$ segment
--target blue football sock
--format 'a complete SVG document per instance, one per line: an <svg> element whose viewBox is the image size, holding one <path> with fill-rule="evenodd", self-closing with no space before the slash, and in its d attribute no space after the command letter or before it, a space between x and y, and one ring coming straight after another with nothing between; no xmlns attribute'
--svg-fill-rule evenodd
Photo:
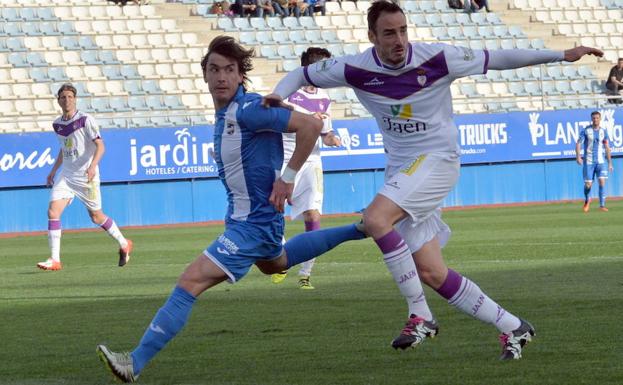
<svg viewBox="0 0 623 385"><path fill-rule="evenodd" d="M307 232L299 234L292 238L284 245L288 257L287 266L288 269L293 266L316 257L330 250L336 246L346 241L362 239L366 236L361 232L353 224L344 226L328 228L320 230Z"/></svg>
<svg viewBox="0 0 623 385"><path fill-rule="evenodd" d="M133 359L134 374L138 375L145 365L176 335L183 327L186 323L196 298L188 292L180 287L176 286L166 303L159 309L135 350L130 353Z"/></svg>
<svg viewBox="0 0 623 385"><path fill-rule="evenodd" d="M585 184L584 188L585 202L586 203L587 203L589 199L589 195L591 190L591 187L587 187Z"/></svg>
<svg viewBox="0 0 623 385"><path fill-rule="evenodd" d="M600 207L605 207L605 190L604 186L599 185L599 197Z"/></svg>

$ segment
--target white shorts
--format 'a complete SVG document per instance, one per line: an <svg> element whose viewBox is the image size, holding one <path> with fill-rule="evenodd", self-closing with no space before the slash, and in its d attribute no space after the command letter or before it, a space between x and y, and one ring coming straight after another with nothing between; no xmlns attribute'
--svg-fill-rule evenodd
<svg viewBox="0 0 623 385"><path fill-rule="evenodd" d="M50 202L63 199L69 199L71 204L71 202L76 195L79 200L83 202L89 211L96 211L101 209L101 204L100 183L99 178L94 178L91 182L87 182L87 178L67 178L61 173L55 182L50 195Z"/></svg>
<svg viewBox="0 0 623 385"><path fill-rule="evenodd" d="M320 160L306 161L297 174L295 180L295 185L292 198L293 205L291 206L290 213L292 220L303 220L303 212L310 210L316 210L322 215L323 193L323 174L322 165Z"/></svg>
<svg viewBox="0 0 623 385"><path fill-rule="evenodd" d="M387 167L385 185L378 192L391 200L403 209L409 216L396 224L396 229L403 237L408 244L412 252L419 250L423 244L429 241L437 234L442 247L447 241L450 234L450 229L441 219L441 212L440 208L445 198L455 185L458 179L460 171L460 160L458 155L454 153L432 153L419 157L415 160L400 167Z"/></svg>

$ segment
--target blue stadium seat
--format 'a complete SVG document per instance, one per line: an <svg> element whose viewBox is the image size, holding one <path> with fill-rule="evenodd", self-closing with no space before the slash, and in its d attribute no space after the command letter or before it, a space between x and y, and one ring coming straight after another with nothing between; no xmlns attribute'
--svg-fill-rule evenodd
<svg viewBox="0 0 623 385"><path fill-rule="evenodd" d="M274 45L264 45L260 46L260 55L269 59L280 59L279 55L276 50Z"/></svg>
<svg viewBox="0 0 623 385"><path fill-rule="evenodd" d="M9 54L8 59L8 63L15 67L30 67L29 63L27 62L25 54L21 52L14 52Z"/></svg>
<svg viewBox="0 0 623 385"><path fill-rule="evenodd" d="M132 65L122 65L120 69L120 73L127 79L140 79L141 77L138 73L136 67Z"/></svg>
<svg viewBox="0 0 623 385"><path fill-rule="evenodd" d="M3 19L10 22L21 21L21 17L19 15L17 11L17 8L7 7L3 7L0 11L1 11L1 15Z"/></svg>
<svg viewBox="0 0 623 385"><path fill-rule="evenodd" d="M158 127L167 127L171 126L170 122L169 121L166 117L162 116L153 116L150 118L150 122L153 126Z"/></svg>
<svg viewBox="0 0 623 385"><path fill-rule="evenodd" d="M530 81L528 81L524 83L524 85L525 89L528 94L532 96L537 96L542 95L541 87L540 86L538 82Z"/></svg>
<svg viewBox="0 0 623 385"><path fill-rule="evenodd" d="M49 65L48 64L44 59L40 52L28 52L26 55L26 60L29 64L29 65L37 67L46 67Z"/></svg>
<svg viewBox="0 0 623 385"><path fill-rule="evenodd" d="M121 118L115 117L117 118L113 118L113 122L115 127L120 128L127 128L129 127L129 123L126 118Z"/></svg>
<svg viewBox="0 0 623 385"><path fill-rule="evenodd" d="M21 22L6 22L4 26L4 32L9 36L21 36L25 33L21 30Z"/></svg>
<svg viewBox="0 0 623 385"><path fill-rule="evenodd" d="M114 110L110 107L109 103L108 98L104 97L94 97L96 98L91 98L91 107L97 112L114 112Z"/></svg>
<svg viewBox="0 0 623 385"><path fill-rule="evenodd" d="M164 98L164 105L169 109L183 109L187 108L184 105L177 96L173 95L165 95Z"/></svg>
<svg viewBox="0 0 623 385"><path fill-rule="evenodd" d="M169 116L169 120L173 126L183 126L188 124L189 122L185 116L171 115Z"/></svg>
<svg viewBox="0 0 623 385"><path fill-rule="evenodd" d="M108 117L98 117L97 120L97 122L100 128L117 128L115 124L113 119Z"/></svg>
<svg viewBox="0 0 623 385"><path fill-rule="evenodd" d="M459 88L462 94L467 97L470 98L476 97L480 96L477 91L475 85L472 83L461 83L460 85L459 83Z"/></svg>
<svg viewBox="0 0 623 385"><path fill-rule="evenodd" d="M146 127L153 127L153 125L148 117L133 117L130 122L131 127L137 128Z"/></svg>
<svg viewBox="0 0 623 385"><path fill-rule="evenodd" d="M33 68L29 70L30 74L30 78L35 82L38 83L47 82L51 81L47 74L47 70L44 68Z"/></svg>
<svg viewBox="0 0 623 385"><path fill-rule="evenodd" d="M78 39L78 43L80 47L84 50L95 50L100 48L95 44L90 36L80 36Z"/></svg>
<svg viewBox="0 0 623 385"><path fill-rule="evenodd" d="M95 50L82 50L80 53L81 60L87 64L92 65L100 65L103 63L97 58L98 52L99 51Z"/></svg>
<svg viewBox="0 0 623 385"><path fill-rule="evenodd" d="M114 111L119 112L127 112L132 111L127 104L125 98L121 97L110 97L110 106Z"/></svg>
<svg viewBox="0 0 623 385"><path fill-rule="evenodd" d="M25 7L20 9L19 14L20 18L25 21L33 21L38 19L38 15L36 14L35 9L27 7Z"/></svg>
<svg viewBox="0 0 623 385"><path fill-rule="evenodd" d="M151 94L160 94L161 90L156 81L152 80L143 80L142 84L142 88L146 93Z"/></svg>
<svg viewBox="0 0 623 385"><path fill-rule="evenodd" d="M89 96L89 98L92 94L85 88L85 86L83 82L75 82L77 83L73 83L73 84L77 91L77 94L80 96Z"/></svg>
<svg viewBox="0 0 623 385"><path fill-rule="evenodd" d="M68 80L67 76L63 67L48 67L48 77L53 81L63 81Z"/></svg>
<svg viewBox="0 0 623 385"><path fill-rule="evenodd" d="M71 36L64 36L60 38L60 45L64 48L68 50L80 50L80 47L76 38Z"/></svg>
<svg viewBox="0 0 623 385"><path fill-rule="evenodd" d="M131 79L133 80L124 80L123 83L124 89L131 95L145 95L145 93L142 89L141 83L139 80L135 80Z"/></svg>
<svg viewBox="0 0 623 385"><path fill-rule="evenodd" d="M41 23L35 22L22 22L21 24L21 28L24 34L28 36L42 36L43 34L39 28L39 24Z"/></svg>
<svg viewBox="0 0 623 385"><path fill-rule="evenodd" d="M297 18L292 16L287 16L289 17L285 17L281 20L285 28L289 30L300 29L304 28L299 24L299 22Z"/></svg>
<svg viewBox="0 0 623 385"><path fill-rule="evenodd" d="M76 105L78 110L85 111L93 111L93 109L90 104L91 99L90 98L86 98L82 97L84 98L77 98L76 101ZM56 94L57 90L56 92L55 90L55 96Z"/></svg>
<svg viewBox="0 0 623 385"><path fill-rule="evenodd" d="M63 35L77 35L77 33L74 29L73 25L71 22L63 21L59 21L57 25L57 30Z"/></svg>
<svg viewBox="0 0 623 385"><path fill-rule="evenodd" d="M129 96L128 99L128 107L135 111L148 111L149 109L146 104L145 97L139 96Z"/></svg>
<svg viewBox="0 0 623 385"><path fill-rule="evenodd" d="M309 16L300 16L298 20L301 27L308 30L315 30L319 29L319 28L315 21L313 17Z"/></svg>
<svg viewBox="0 0 623 385"><path fill-rule="evenodd" d="M58 31L56 26L57 24L56 22L46 21L40 23L39 28L42 34L48 36L56 36L60 35L60 32Z"/></svg>
<svg viewBox="0 0 623 385"><path fill-rule="evenodd" d="M48 7L39 7L41 8L37 8L37 14L39 19L41 20L50 21L57 20L57 17L56 17L52 8Z"/></svg>
<svg viewBox="0 0 623 385"><path fill-rule="evenodd" d="M108 78L108 79L115 80L120 80L124 79L123 75L120 72L119 66L115 65L104 65L102 68L102 74Z"/></svg>

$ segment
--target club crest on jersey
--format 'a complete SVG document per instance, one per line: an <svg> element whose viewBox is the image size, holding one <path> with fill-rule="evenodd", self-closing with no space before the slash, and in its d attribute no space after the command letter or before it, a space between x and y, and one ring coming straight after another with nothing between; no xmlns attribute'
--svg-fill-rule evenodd
<svg viewBox="0 0 623 385"><path fill-rule="evenodd" d="M234 133L235 129L235 123L232 121L227 120L226 123L226 133L230 135Z"/></svg>
<svg viewBox="0 0 623 385"><path fill-rule="evenodd" d="M322 61L315 63L316 67L316 72L320 72L328 70L334 65L337 63L335 59L327 59Z"/></svg>
<svg viewBox="0 0 623 385"><path fill-rule="evenodd" d="M423 69L418 69L416 72L417 76L418 75L416 79L419 85L423 87L426 83L427 82L426 71Z"/></svg>
<svg viewBox="0 0 623 385"><path fill-rule="evenodd" d="M408 119L412 117L412 108L410 104L405 104L407 105L394 105L390 106L392 114L393 117L397 117L405 119Z"/></svg>

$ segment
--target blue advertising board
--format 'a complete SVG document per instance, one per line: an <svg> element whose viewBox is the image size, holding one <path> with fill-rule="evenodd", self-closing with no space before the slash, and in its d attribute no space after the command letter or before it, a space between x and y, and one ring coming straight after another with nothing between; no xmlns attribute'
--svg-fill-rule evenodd
<svg viewBox="0 0 623 385"><path fill-rule="evenodd" d="M463 164L470 164L571 158L575 158L575 144L580 130L590 124L590 109L576 110L460 115L455 117ZM147 128L127 130L101 130L106 146L106 153L100 164L102 182L137 181L215 177L217 172L213 154L213 126L206 125L174 128ZM59 151L59 144L53 132L40 133L8 134L0 135L0 188L43 185ZM322 147L323 165L326 171L341 171L384 168L385 160L382 136L373 118L352 120L334 120L333 126L337 134L342 138L343 146L335 148ZM609 132L613 155L621 155L623 151L623 127L619 122L623 122L623 109L602 109L602 124Z"/></svg>

